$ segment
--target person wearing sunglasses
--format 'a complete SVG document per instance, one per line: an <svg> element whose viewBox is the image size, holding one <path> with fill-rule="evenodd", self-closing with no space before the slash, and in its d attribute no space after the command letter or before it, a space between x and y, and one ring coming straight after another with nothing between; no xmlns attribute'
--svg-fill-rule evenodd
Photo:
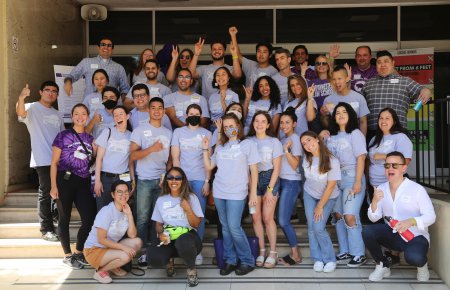
<svg viewBox="0 0 450 290"><path fill-rule="evenodd" d="M91 80L94 72L98 69L104 69L107 73L109 77L109 85L118 89L122 96L126 95L130 88L128 78L124 68L118 63L114 62L111 58L113 52L114 46L113 42L107 38L102 38L98 44L98 54L96 57L88 58L84 58L70 73L64 80L64 90L67 95L70 96L73 90L72 83L75 82L83 77L87 80ZM84 96L86 96L91 93L95 92L95 86L90 82L86 82L86 86Z"/></svg>
<svg viewBox="0 0 450 290"><path fill-rule="evenodd" d="M172 59L170 64L166 73L166 77L167 81L171 84L171 88L172 92L178 91L177 77L178 73L181 69L188 69L194 54L192 50L187 48L183 49L180 52L178 46L174 45L172 49ZM192 82L191 89L192 92L199 92L198 82L194 81Z"/></svg>
<svg viewBox="0 0 450 290"><path fill-rule="evenodd" d="M138 65L134 71L132 77L132 85L136 84L137 83L143 83L147 82L147 78L145 69L145 65L148 60L152 60L155 59L153 50L149 48L145 48L141 53L139 57ZM168 85L168 83L165 77L163 72L159 71L156 77L156 80L166 86Z"/></svg>
<svg viewBox="0 0 450 290"><path fill-rule="evenodd" d="M376 224L367 225L363 228L362 235L366 246L376 264L375 270L369 276L369 281L379 281L391 274L390 268L391 264L387 257L383 255L382 247L397 251L403 251L406 264L417 267L417 280L421 282L428 281L430 276L427 263L427 253L430 246L430 236L427 229L437 220L433 205L427 192L424 187L404 176L408 167L406 157L400 152L394 151L387 154L383 166L387 181L374 188L375 193L367 212L369 219ZM389 217L398 221L393 228L386 223L375 223L384 217ZM408 241L401 236L406 231L410 231L414 237Z"/></svg>
<svg viewBox="0 0 450 290"><path fill-rule="evenodd" d="M377 186L387 181L383 166L385 162L386 156L389 152L398 151L404 155L406 159L406 164L409 164L411 160L413 152L413 145L407 134L408 134L407 130L403 128L396 112L391 108L383 108L378 115L378 126L374 136L369 143L369 156L370 160L369 175L369 181L372 186ZM372 193L371 189L368 193Z"/></svg>
<svg viewBox="0 0 450 290"><path fill-rule="evenodd" d="M83 251L87 261L96 270L92 278L103 284L111 283L112 279L110 273L118 277L123 277L128 273L120 267L130 262L142 246L142 240L137 237L137 231L131 209L128 203L131 193L131 189L130 184L120 179L113 182L108 190L104 191L111 196L112 201L102 208L96 216L93 226L85 243Z"/></svg>
<svg viewBox="0 0 450 290"><path fill-rule="evenodd" d="M364 174L365 162L367 152L366 147L365 137L359 129L358 118L356 113L350 104L341 101L334 109L329 126L329 132L323 131L320 136L325 138L325 142L328 148L339 161L341 168L341 179L338 183L338 188L340 192L333 209L333 223L335 224L339 247L339 252L336 258L338 264L347 264L348 267L358 267L366 263L365 249L361 234L362 226L360 219L360 212L365 196L366 183Z"/></svg>
<svg viewBox="0 0 450 290"><path fill-rule="evenodd" d="M178 256L183 260L187 267L187 281L189 286L193 287L198 285L197 271L195 266L196 256L202 251L202 243L197 231L204 217L200 202L195 193L192 192L187 178L185 173L180 167L172 167L165 175L162 184L162 191L156 202L155 207L151 218L156 224L156 229L159 241L151 245L148 250L149 263L153 266L158 267L165 266L167 277L173 277L175 273L173 258Z"/></svg>
<svg viewBox="0 0 450 290"><path fill-rule="evenodd" d="M315 60L315 67L316 77L308 81L308 86L314 84L316 88L315 91L314 97L317 104L318 108L322 107L324 99L328 96L334 93L333 89L331 85L331 76L332 68L326 56L324 55L319 55Z"/></svg>

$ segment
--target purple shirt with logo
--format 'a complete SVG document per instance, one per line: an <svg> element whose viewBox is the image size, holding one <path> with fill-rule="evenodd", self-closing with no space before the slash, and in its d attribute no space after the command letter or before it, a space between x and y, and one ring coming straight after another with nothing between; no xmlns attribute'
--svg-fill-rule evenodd
<svg viewBox="0 0 450 290"><path fill-rule="evenodd" d="M325 98L330 95L335 93L328 79L324 79L324 80L318 78L314 78L316 79L308 80L308 87L312 85L313 84L315 85L314 100L316 101L317 107L317 108L321 108L323 104Z"/></svg>
<svg viewBox="0 0 450 290"><path fill-rule="evenodd" d="M58 134L53 142L52 146L54 146L61 149L61 154L60 159L58 165L58 171L68 171L81 177L86 178L90 176L88 165L89 163L90 155L92 151L92 144L94 139L92 135L85 133L78 134L88 150L90 154L86 154L86 153L78 139L75 134L70 128L59 133Z"/></svg>
<svg viewBox="0 0 450 290"><path fill-rule="evenodd" d="M377 71L375 65L371 65L368 69L364 70L359 69L357 66L353 67L352 66L352 70L351 89L359 93L361 93L362 88L367 81L368 80L376 76L377 75Z"/></svg>

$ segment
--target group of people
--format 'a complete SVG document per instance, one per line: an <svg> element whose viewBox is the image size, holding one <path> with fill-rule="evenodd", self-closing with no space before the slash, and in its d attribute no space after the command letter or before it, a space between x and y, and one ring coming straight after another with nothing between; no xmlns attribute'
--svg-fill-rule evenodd
<svg viewBox="0 0 450 290"><path fill-rule="evenodd" d="M302 45L296 46L291 54L286 48L273 49L270 43L256 44L256 62L241 55L237 39L238 28L230 27L232 66L225 64L226 43L220 42L210 43L212 64L196 66L206 40L200 38L193 51L172 46L172 60L164 74L150 49L142 51L138 68L133 75L134 84L130 88L125 70L111 59L114 43L105 37L98 44L99 56L85 59L76 66L65 80L64 89L70 96L73 82L83 76L87 81L84 101L72 108L72 125L65 130L61 116L53 107L59 92L59 86L50 80L41 84L39 101L25 104L25 99L31 94L28 84L20 93L16 111L20 121L25 123L30 133L32 152L30 166L36 168L39 178L38 208L43 239L60 241L65 254L64 263L75 269L90 264L96 269L94 278L102 283L111 283L111 275L120 276L127 274L121 267L137 255L139 267L164 266L168 277L175 275L173 257L180 256L187 265L187 280L190 287L198 284L196 265L202 264L202 240L204 236L207 196L212 193L221 226L225 265L220 271L220 275L246 275L256 267L273 268L279 263L293 265L303 262L291 218L297 199L302 197L307 220L309 245L315 272L334 272L337 262L356 268L366 262L366 247L377 264L369 279L376 282L388 276L396 253L404 251L406 263L417 266L419 281L428 280L427 255L429 244L428 226L435 222L435 214L427 193L421 186L404 176L412 155L413 147L406 130L406 115L410 102L418 100L425 104L431 97L430 90L395 72L394 59L388 51L378 51L375 66L371 64L372 55L369 46L357 47L355 56L357 66L335 65L340 46L333 45L328 55L319 55L312 66L308 66L308 49ZM254 231L259 243L259 254L254 258L240 220L247 206L252 216ZM368 218L374 222L389 216L398 221L393 230L387 222L362 227L360 213L367 191L371 193ZM81 218L75 251L70 248L69 226L73 202L77 208ZM277 257L277 222L283 230L291 250L285 257ZM330 216L336 229L340 249L336 254L325 226ZM59 217L57 234L54 228L51 212L51 198L56 202ZM244 96L239 97L232 84L245 76ZM398 235L410 230L416 236L408 242ZM393 250L387 258L380 246ZM273 54L277 69L268 61Z"/></svg>

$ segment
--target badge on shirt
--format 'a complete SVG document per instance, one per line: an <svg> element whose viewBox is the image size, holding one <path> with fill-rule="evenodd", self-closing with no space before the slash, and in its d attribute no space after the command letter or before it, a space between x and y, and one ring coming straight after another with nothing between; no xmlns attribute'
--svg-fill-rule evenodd
<svg viewBox="0 0 450 290"><path fill-rule="evenodd" d="M196 104L200 103L200 96L196 96L195 95L191 96L191 103L198 103Z"/></svg>
<svg viewBox="0 0 450 290"><path fill-rule="evenodd" d="M390 79L390 83L393 84L399 83L399 79Z"/></svg>
<svg viewBox="0 0 450 290"><path fill-rule="evenodd" d="M99 65L97 64L91 64L90 67L92 69L98 69L99 67Z"/></svg>
<svg viewBox="0 0 450 290"><path fill-rule="evenodd" d="M184 114L185 113L181 110L177 110L179 111L176 111L176 116L178 117L182 117Z"/></svg>
<svg viewBox="0 0 450 290"><path fill-rule="evenodd" d="M143 132L143 133L145 137L151 137L152 135L152 131L151 130L147 130Z"/></svg>
<svg viewBox="0 0 450 290"><path fill-rule="evenodd" d="M240 148L240 144L235 144L231 146L231 149L235 150Z"/></svg>
<svg viewBox="0 0 450 290"><path fill-rule="evenodd" d="M119 179L126 182L130 182L131 180L130 174L128 173L123 173L125 174L120 174L119 177Z"/></svg>
<svg viewBox="0 0 450 290"><path fill-rule="evenodd" d="M100 99L98 98L93 98L91 101L92 104L99 104L100 103Z"/></svg>
<svg viewBox="0 0 450 290"><path fill-rule="evenodd" d="M361 75L359 74L354 74L354 79L357 80L361 79Z"/></svg>

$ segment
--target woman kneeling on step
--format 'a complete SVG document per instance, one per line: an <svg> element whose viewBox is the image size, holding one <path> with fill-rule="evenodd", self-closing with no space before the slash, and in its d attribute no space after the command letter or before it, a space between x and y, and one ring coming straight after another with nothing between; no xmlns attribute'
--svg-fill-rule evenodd
<svg viewBox="0 0 450 290"><path fill-rule="evenodd" d="M111 283L112 279L109 274L109 271L116 276L124 276L128 273L120 267L130 262L142 246L142 241L137 236L137 231L131 210L127 202L130 196L130 187L128 183L121 180L116 180L111 186L111 193L113 201L101 209L97 215L84 247L84 254L89 264L96 269L93 278L102 283ZM127 238L124 237L126 233Z"/></svg>
<svg viewBox="0 0 450 290"><path fill-rule="evenodd" d="M187 267L187 281L190 288L198 285L197 271L195 265L196 256L202 251L202 243L196 229L200 226L202 218L204 217L200 202L196 195L190 188L186 175L182 169L178 167L172 167L166 174L163 180L161 196L157 200L152 216L152 220L156 222L156 230L161 243L157 245L152 244L148 250L147 256L151 265L157 267L166 266L166 272L168 277L173 277L175 273L173 259L175 257L179 257L184 260Z"/></svg>

